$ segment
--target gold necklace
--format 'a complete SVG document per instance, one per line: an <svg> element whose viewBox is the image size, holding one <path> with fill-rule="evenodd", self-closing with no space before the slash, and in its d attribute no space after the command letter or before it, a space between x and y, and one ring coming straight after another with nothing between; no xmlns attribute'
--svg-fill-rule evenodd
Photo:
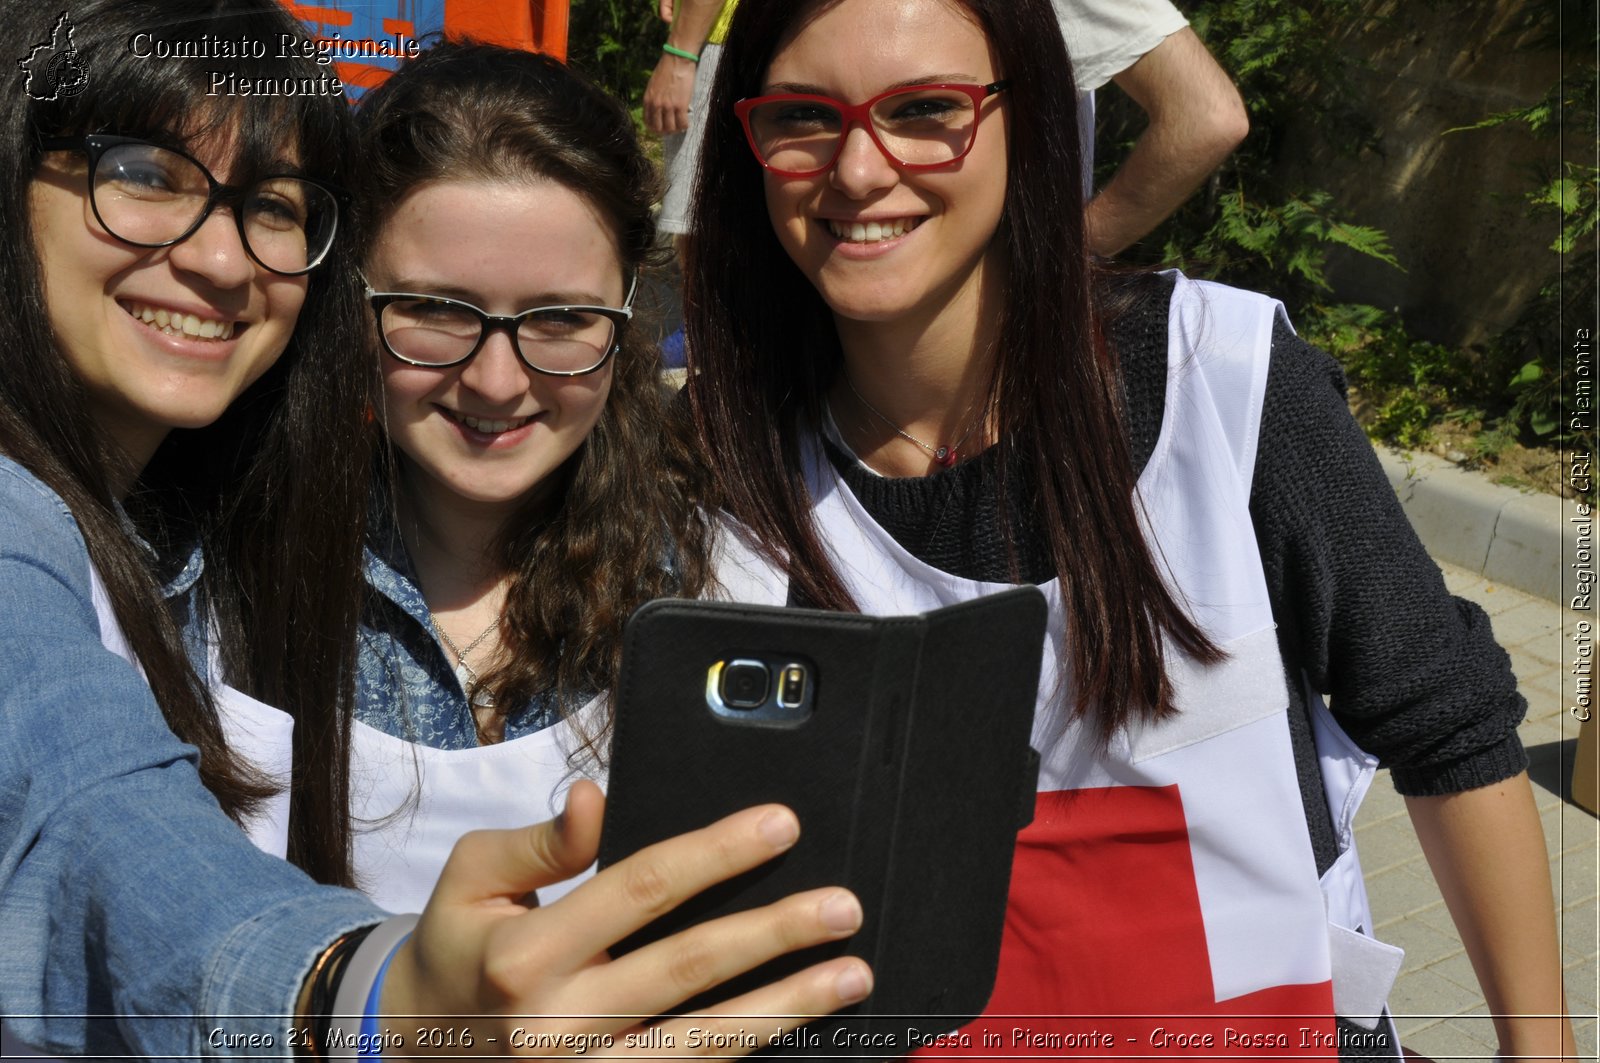
<svg viewBox="0 0 1600 1063"><path fill-rule="evenodd" d="M952 444L936 446L922 440L901 427L872 405L856 388L847 373L842 373L846 385L858 401L871 413L900 436L926 451L941 467L948 467L959 461L959 450L981 424L985 423L992 408L992 402L984 408L983 414L973 421L962 435Z"/></svg>

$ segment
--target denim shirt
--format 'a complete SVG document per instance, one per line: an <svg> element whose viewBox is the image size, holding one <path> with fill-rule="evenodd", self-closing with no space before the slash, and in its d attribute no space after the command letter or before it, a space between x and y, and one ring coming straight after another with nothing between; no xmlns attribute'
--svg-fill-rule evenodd
<svg viewBox="0 0 1600 1063"><path fill-rule="evenodd" d="M371 593L363 615L358 652L356 719L395 738L439 749L471 749L479 744L475 719L453 665L437 637L431 617L399 535L380 527L365 552L365 574ZM562 719L557 699L545 692L507 716L503 740L510 741L541 730ZM580 706L593 698L593 692L577 694L571 705Z"/></svg>
<svg viewBox="0 0 1600 1063"><path fill-rule="evenodd" d="M355 892L316 885L296 867L257 850L198 780L196 750L171 734L147 684L135 668L103 647L90 589L90 560L66 504L25 469L0 456L0 1011L15 1034L36 1047L59 1054L197 1056L291 1053L290 1028L297 994L316 957L342 932L381 920L386 914Z"/></svg>

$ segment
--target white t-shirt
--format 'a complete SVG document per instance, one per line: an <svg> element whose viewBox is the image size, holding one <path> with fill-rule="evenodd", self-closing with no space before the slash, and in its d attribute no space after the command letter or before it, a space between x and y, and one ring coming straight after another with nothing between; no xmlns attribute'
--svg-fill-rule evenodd
<svg viewBox="0 0 1600 1063"><path fill-rule="evenodd" d="M1052 0L1072 62L1077 93L1080 141L1083 146L1083 188L1085 200L1093 194L1093 181L1095 108L1093 92L1153 50L1163 39L1187 25L1187 19L1167 0Z"/></svg>
<svg viewBox="0 0 1600 1063"><path fill-rule="evenodd" d="M1080 94L1091 92L1105 84L1159 44L1163 39L1187 25L1187 19L1167 0L1052 0L1073 63L1076 86Z"/></svg>

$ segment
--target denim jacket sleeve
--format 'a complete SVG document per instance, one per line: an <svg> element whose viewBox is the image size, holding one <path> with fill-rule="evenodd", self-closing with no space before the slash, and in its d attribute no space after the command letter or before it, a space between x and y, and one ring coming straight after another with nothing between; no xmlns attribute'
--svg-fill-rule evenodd
<svg viewBox="0 0 1600 1063"><path fill-rule="evenodd" d="M300 985L318 953L341 932L382 920L386 914L353 892L317 885L291 865L256 850L198 781L196 750L171 734L145 681L131 665L103 648L90 593L88 552L64 503L26 471L0 457L0 1010L14 1034L37 1047L64 1054L186 1056L291 1054L289 1020Z"/></svg>

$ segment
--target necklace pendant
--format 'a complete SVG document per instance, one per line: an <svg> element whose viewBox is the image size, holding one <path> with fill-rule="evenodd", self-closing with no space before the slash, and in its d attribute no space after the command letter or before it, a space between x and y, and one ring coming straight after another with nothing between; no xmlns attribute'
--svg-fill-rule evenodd
<svg viewBox="0 0 1600 1063"><path fill-rule="evenodd" d="M941 446L934 453L934 459L941 467L948 467L954 464L957 459L957 453L952 447L946 446Z"/></svg>

